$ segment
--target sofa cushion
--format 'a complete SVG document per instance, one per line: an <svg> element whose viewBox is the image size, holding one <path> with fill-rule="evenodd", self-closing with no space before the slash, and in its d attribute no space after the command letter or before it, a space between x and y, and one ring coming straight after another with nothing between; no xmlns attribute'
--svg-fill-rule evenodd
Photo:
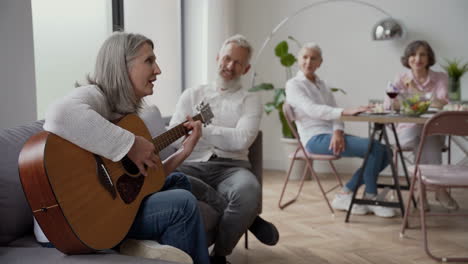
<svg viewBox="0 0 468 264"><path fill-rule="evenodd" d="M24 126L20 126L10 129L6 129L0 130L0 221L0 245L5 245L28 232L32 231L33 222L32 214L22 189L19 177L18 168L18 161L19 153L26 140L34 134L42 130L43 121L37 121Z"/></svg>
<svg viewBox="0 0 468 264"><path fill-rule="evenodd" d="M112 250L107 250L93 254L71 255L66 255L57 250L52 248L30 247L0 247L0 263L23 263L46 264L54 263L69 264L126 264L130 263L135 264L177 264L174 262L169 262L156 259L147 259L139 257L128 256L119 254Z"/></svg>

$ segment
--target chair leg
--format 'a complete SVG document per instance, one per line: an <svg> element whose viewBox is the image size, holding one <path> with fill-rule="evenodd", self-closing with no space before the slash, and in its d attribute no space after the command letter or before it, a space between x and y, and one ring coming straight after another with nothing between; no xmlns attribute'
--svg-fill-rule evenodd
<svg viewBox="0 0 468 264"><path fill-rule="evenodd" d="M432 253L429 248L428 233L426 219L426 215L425 206L419 206L421 227L423 234L423 239L424 249L427 255L433 259L440 262L466 262L468 261L468 257L438 257L433 254ZM423 196L426 195L425 187L422 182L423 181L419 180L419 184L418 186L420 190L419 193L420 200L424 199Z"/></svg>
<svg viewBox="0 0 468 264"><path fill-rule="evenodd" d="M295 161L294 157L291 163L285 180L280 197L278 204L279 209L283 209L289 205L295 202L299 196L301 192L304 183L305 177L305 176L307 173L307 166L305 166L304 171L301 177L300 182L300 186L298 191L294 198L283 204L281 203L283 199L287 185L289 181L294 163L295 163ZM306 160L306 164L308 164L307 162Z"/></svg>
<svg viewBox="0 0 468 264"><path fill-rule="evenodd" d="M410 187L409 196L410 197L407 201L405 212L402 224L400 233L400 237L403 237L406 227L408 227L408 218L410 213L411 201L412 199L410 198L414 196L414 191L416 183L417 176L416 175L417 171L413 177Z"/></svg>
<svg viewBox="0 0 468 264"><path fill-rule="evenodd" d="M248 231L245 231L245 249L248 249Z"/></svg>
<svg viewBox="0 0 468 264"><path fill-rule="evenodd" d="M323 188L318 177L318 176L313 169L313 167L308 163L307 162L307 166L310 171L311 171L312 175L315 179L316 180L320 190L321 191L324 198L332 214L334 215L334 211L327 197L326 193Z"/></svg>
<svg viewBox="0 0 468 264"><path fill-rule="evenodd" d="M449 135L448 138L448 147L447 151L448 159L448 164L451 164L451 137L453 136Z"/></svg>
<svg viewBox="0 0 468 264"><path fill-rule="evenodd" d="M338 173L332 161L329 161L330 167L331 167L333 172L334 172L334 174L340 186L343 187L343 184L341 178Z"/></svg>
<svg viewBox="0 0 468 264"><path fill-rule="evenodd" d="M293 158L290 165L284 182L281 194L280 193L280 198L278 203L278 207L281 209L282 207L281 202L283 198L287 185L289 181L291 172L295 161Z"/></svg>
<svg viewBox="0 0 468 264"><path fill-rule="evenodd" d="M418 183L419 194L419 198L421 202L421 206L419 206L420 215L420 219L421 229L423 233L423 243L426 254L430 257L436 260L441 261L442 259L435 256L430 252L428 244L427 228L426 223L426 215L424 202L425 189L421 180L419 180Z"/></svg>

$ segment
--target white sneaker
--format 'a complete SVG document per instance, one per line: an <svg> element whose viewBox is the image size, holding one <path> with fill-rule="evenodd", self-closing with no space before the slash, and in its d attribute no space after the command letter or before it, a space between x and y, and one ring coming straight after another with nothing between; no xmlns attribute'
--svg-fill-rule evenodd
<svg viewBox="0 0 468 264"><path fill-rule="evenodd" d="M368 205L368 210L376 215L376 216L388 218L395 216L395 210L392 208L382 206L374 205ZM386 201L386 196L390 190L391 189L387 187L375 197L374 196L373 200L382 201Z"/></svg>
<svg viewBox="0 0 468 264"><path fill-rule="evenodd" d="M343 193L337 193L331 205L333 209L347 211L349 208L351 201L352 197L352 193L347 194ZM364 215L368 213L368 211L367 206L363 205L355 204L354 203L351 212L351 214L358 215Z"/></svg>
<svg viewBox="0 0 468 264"><path fill-rule="evenodd" d="M395 210L392 208L381 206L372 205L368 205L368 207L369 211L373 213L377 216L381 217L390 218L395 216Z"/></svg>
<svg viewBox="0 0 468 264"><path fill-rule="evenodd" d="M120 253L125 255L142 257L145 258L176 262L188 264L194 264L191 258L188 254L181 250L172 246L166 245L162 245L155 241L151 240L142 240L126 239L120 246Z"/></svg>
<svg viewBox="0 0 468 264"><path fill-rule="evenodd" d="M445 208L449 210L457 210L459 209L459 205L458 204L450 195L444 188L440 188L436 190L435 195L435 199Z"/></svg>

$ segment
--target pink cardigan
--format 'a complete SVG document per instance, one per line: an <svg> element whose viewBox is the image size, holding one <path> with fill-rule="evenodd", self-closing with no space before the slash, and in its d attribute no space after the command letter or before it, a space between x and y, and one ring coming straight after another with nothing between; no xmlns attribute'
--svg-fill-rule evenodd
<svg viewBox="0 0 468 264"><path fill-rule="evenodd" d="M433 92L433 99L432 106L440 108L449 102L448 95L448 75L443 72L436 72L429 69L428 77L424 83L420 83L415 79L411 70L409 70L406 72L398 75L395 79L393 83L400 93L410 92L415 93L424 93ZM400 123L396 129L399 130L409 127L415 126L416 124ZM386 96L384 104L386 108L389 108L391 100Z"/></svg>

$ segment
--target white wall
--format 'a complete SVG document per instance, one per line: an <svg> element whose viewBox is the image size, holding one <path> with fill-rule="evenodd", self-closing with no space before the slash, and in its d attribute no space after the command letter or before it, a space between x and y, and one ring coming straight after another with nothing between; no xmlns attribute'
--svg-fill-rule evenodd
<svg viewBox="0 0 468 264"><path fill-rule="evenodd" d="M102 43L112 32L111 0L89 0L73 1L51 0L31 0L34 35L34 49L37 95L37 108L38 118L43 118L48 106L55 100L64 96L72 90L76 81L83 82L86 75L93 72L96 55Z"/></svg>
<svg viewBox="0 0 468 264"><path fill-rule="evenodd" d="M372 42L370 38L371 27L380 19L384 18L383 14L369 7L348 2L336 2L318 6L300 14L279 30L260 57L256 68L258 75L256 83L272 82L279 87L284 87L284 72L273 52L274 46L290 34L302 42L314 41L321 45L324 55L324 62L318 72L322 78L347 91L348 95L336 94L338 104L345 107L366 104L370 98L384 98L384 86L398 73L405 70L400 64L399 59L406 45L411 41L418 39L425 39L433 46L439 62L446 58L463 58L468 61L468 35L464 29L468 24L468 0L396 0L392 1L378 0L365 1L385 10L401 21L408 28L408 35L406 39L399 41ZM238 0L236 8L236 31L251 40L253 46L259 49L265 39L276 25L284 18L305 6L318 1L302 0ZM265 168L283 169L285 164L279 139L281 137L278 117L275 113L262 119L261 129L265 132L264 152ZM347 132L358 135L367 135L367 124L346 123ZM342 171L354 171L360 164L360 160L342 159L338 165ZM468 76L462 79L462 98L468 100ZM271 99L271 94L262 94L264 102ZM433 69L442 70L437 64ZM295 53L297 48L291 44Z"/></svg>
<svg viewBox="0 0 468 264"><path fill-rule="evenodd" d="M208 29L207 31L208 19L207 13L208 0L182 0L184 5L184 42L185 64L183 65L184 69L185 85L184 89L207 83L208 81L208 61L209 59L207 53L207 39Z"/></svg>
<svg viewBox="0 0 468 264"><path fill-rule="evenodd" d="M36 97L35 84L33 42L31 11L30 0L2 0L0 3L0 105L0 129L12 127L32 121L36 119Z"/></svg>
<svg viewBox="0 0 468 264"><path fill-rule="evenodd" d="M155 84L153 95L146 97L145 101L149 104L157 105L163 115L169 115L173 113L178 99L181 93L181 72L182 68L181 63L181 44L180 1L154 0L128 0L124 2L124 25L125 31L130 32L140 33L151 39L155 45L155 54L157 58L157 62L161 69L162 73Z"/></svg>
<svg viewBox="0 0 468 264"><path fill-rule="evenodd" d="M234 16L237 2L233 0L184 0L185 8L184 24L185 30L185 43L184 47L185 51L185 68L186 88L208 83L214 79L216 71L216 55L225 39L229 37L235 33L235 23L236 17Z"/></svg>

